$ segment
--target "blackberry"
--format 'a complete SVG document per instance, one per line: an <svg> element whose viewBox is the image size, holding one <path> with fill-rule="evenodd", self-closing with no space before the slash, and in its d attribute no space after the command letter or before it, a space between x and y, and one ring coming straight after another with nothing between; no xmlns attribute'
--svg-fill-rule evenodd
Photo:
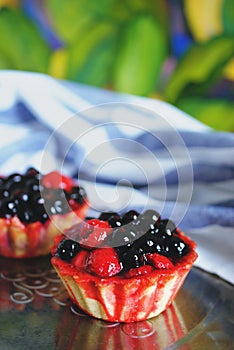
<svg viewBox="0 0 234 350"><path fill-rule="evenodd" d="M77 242L73 240L68 239L64 239L59 243L56 254L54 254L62 260L67 261L69 262L74 256L76 256L81 249L80 244Z"/></svg>

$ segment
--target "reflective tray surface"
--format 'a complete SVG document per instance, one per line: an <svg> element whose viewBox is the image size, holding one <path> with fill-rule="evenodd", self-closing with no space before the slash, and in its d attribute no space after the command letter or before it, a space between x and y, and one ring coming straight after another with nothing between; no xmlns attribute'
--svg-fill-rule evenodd
<svg viewBox="0 0 234 350"><path fill-rule="evenodd" d="M0 258L0 350L38 349L55 350L118 350L179 349L184 350L189 349L210 350L219 349L234 349L234 315L233 286L197 268L192 269L171 307L159 316L149 320L130 324L110 323L89 317L72 304L62 284L51 266L49 257L39 259L19 260Z"/></svg>

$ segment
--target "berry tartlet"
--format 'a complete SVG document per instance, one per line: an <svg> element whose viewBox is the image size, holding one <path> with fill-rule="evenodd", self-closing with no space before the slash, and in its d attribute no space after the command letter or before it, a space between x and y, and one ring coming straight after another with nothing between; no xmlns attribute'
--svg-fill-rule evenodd
<svg viewBox="0 0 234 350"><path fill-rule="evenodd" d="M56 238L52 251L52 264L65 286L72 301L80 308L91 316L111 322L133 322L148 319L158 315L166 309L173 301L197 257L195 249L195 243L180 230L175 225L171 220L163 219L155 210L147 210L141 214L132 210L121 216L116 213L110 212L102 212L98 219L89 219L72 227Z"/></svg>
<svg viewBox="0 0 234 350"><path fill-rule="evenodd" d="M0 255L12 258L27 258L50 254L50 249L56 235L60 234L63 230L84 219L89 206L85 190L77 185L73 179L63 175L56 171L43 175L34 168L29 168L23 174L15 173L5 177L0 177Z"/></svg>

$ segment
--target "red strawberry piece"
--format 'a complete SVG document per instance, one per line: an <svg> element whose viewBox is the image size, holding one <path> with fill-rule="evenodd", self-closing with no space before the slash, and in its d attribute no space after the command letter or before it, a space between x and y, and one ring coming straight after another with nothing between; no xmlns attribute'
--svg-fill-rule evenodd
<svg viewBox="0 0 234 350"><path fill-rule="evenodd" d="M103 228L110 227L110 226L107 221L105 221L98 219L93 218L91 219L86 222L90 225L97 227Z"/></svg>
<svg viewBox="0 0 234 350"><path fill-rule="evenodd" d="M82 250L72 259L71 263L77 268L84 268L85 262L88 257L89 253L87 250Z"/></svg>
<svg viewBox="0 0 234 350"><path fill-rule="evenodd" d="M89 272L96 275L104 277L108 277L113 276L117 274L121 271L122 267L119 261L118 256L116 252L113 248L108 247L106 248L98 248L91 251L90 251L85 263L85 269Z"/></svg>
<svg viewBox="0 0 234 350"><path fill-rule="evenodd" d="M166 257L162 255L155 253L148 253L150 254L146 254L146 258L149 263L153 265L156 269L169 269L174 267L173 263Z"/></svg>
<svg viewBox="0 0 234 350"><path fill-rule="evenodd" d="M105 240L108 236L112 230L112 229L108 222L97 219L91 219L86 222L88 226L89 230L89 235L87 236L85 235L86 238L81 241L80 243L85 246L88 247L97 247L101 245ZM93 226L93 229L90 228L90 226Z"/></svg>
<svg viewBox="0 0 234 350"><path fill-rule="evenodd" d="M52 171L44 176L42 180L42 184L44 187L51 188L59 188L67 191L71 190L72 186L74 185L74 181L70 178L56 171Z"/></svg>
<svg viewBox="0 0 234 350"><path fill-rule="evenodd" d="M134 277L136 276L143 275L151 273L154 269L151 265L144 265L136 268L132 268L127 272L125 273L125 277Z"/></svg>

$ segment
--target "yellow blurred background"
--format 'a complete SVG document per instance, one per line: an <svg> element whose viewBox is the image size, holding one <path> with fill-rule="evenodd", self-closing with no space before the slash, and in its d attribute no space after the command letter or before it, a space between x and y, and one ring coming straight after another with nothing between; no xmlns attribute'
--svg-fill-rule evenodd
<svg viewBox="0 0 234 350"><path fill-rule="evenodd" d="M7 69L33 71L45 73L61 79L65 79L110 90L160 99L171 103L217 130L234 132L234 0L228 0L78 0L0 0L0 69Z"/></svg>

